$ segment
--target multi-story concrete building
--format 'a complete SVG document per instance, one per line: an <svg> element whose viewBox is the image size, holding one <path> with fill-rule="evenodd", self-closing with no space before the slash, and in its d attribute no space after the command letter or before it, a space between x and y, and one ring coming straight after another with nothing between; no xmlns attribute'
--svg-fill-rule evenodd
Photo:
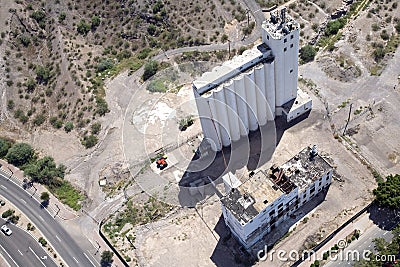
<svg viewBox="0 0 400 267"><path fill-rule="evenodd" d="M252 177L242 183L231 173L226 174L223 178L227 195L221 199L223 216L226 224L233 234L247 250L251 247L265 235L276 227L296 211L300 207L310 200L323 190L328 188L331 183L333 169L328 162L318 154L315 147L308 147L304 149L280 167L273 166L266 172L262 170L258 170Z"/></svg>
<svg viewBox="0 0 400 267"><path fill-rule="evenodd" d="M284 8L280 14L272 14L270 20L263 23L262 28L262 43L249 50L245 51L242 55L237 56L208 72L204 73L201 77L193 82L192 86L204 135L210 142L213 150L221 150L223 146L229 146L233 141L237 141L243 136L281 115L285 115L288 121L292 120L311 109L312 105L311 99L297 88L298 74L299 28L299 24L286 14Z"/></svg>

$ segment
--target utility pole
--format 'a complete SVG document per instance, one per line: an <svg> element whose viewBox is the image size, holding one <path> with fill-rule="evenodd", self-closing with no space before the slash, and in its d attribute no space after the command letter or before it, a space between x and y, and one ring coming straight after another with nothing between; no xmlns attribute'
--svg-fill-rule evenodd
<svg viewBox="0 0 400 267"><path fill-rule="evenodd" d="M10 179L13 175L13 171L7 166L6 166L8 170L9 170L11 174L9 175L8 180L10 180Z"/></svg>
<svg viewBox="0 0 400 267"><path fill-rule="evenodd" d="M59 206L56 204L55 205L57 208L58 209L55 215L54 216L55 219L58 214L60 210Z"/></svg>
<svg viewBox="0 0 400 267"><path fill-rule="evenodd" d="M247 14L247 26L249 29L249 22L250 16L249 18L250 9L248 9L246 10Z"/></svg>
<svg viewBox="0 0 400 267"><path fill-rule="evenodd" d="M230 50L230 44L231 42L228 38L228 56L230 60L230 52L231 48Z"/></svg>
<svg viewBox="0 0 400 267"><path fill-rule="evenodd" d="M351 103L350 106L348 117L345 127L343 132L343 136L344 136L347 129L347 127L350 121L352 107L353 103Z"/></svg>
<svg viewBox="0 0 400 267"><path fill-rule="evenodd" d="M36 190L32 193L31 198L32 198L35 193L36 193L37 189L32 182L32 187Z"/></svg>
<svg viewBox="0 0 400 267"><path fill-rule="evenodd" d="M95 240L95 241L98 246L98 247L94 255L96 255L99 251L101 247L97 240Z"/></svg>

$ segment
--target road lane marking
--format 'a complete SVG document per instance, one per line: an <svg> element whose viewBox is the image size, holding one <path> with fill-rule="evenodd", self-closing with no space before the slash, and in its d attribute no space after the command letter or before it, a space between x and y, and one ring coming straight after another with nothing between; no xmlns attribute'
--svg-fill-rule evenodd
<svg viewBox="0 0 400 267"><path fill-rule="evenodd" d="M384 236L389 232L387 231L382 235Z"/></svg>
<svg viewBox="0 0 400 267"><path fill-rule="evenodd" d="M19 252L21 256L23 256L22 252L19 250L17 251Z"/></svg>
<svg viewBox="0 0 400 267"><path fill-rule="evenodd" d="M46 221L41 217L43 216L38 215L38 216L42 221Z"/></svg>
<svg viewBox="0 0 400 267"><path fill-rule="evenodd" d="M61 243L61 239L56 235L55 236Z"/></svg>
<svg viewBox="0 0 400 267"><path fill-rule="evenodd" d="M85 234L86 237L93 247L97 248L91 239L89 239Z"/></svg>
<svg viewBox="0 0 400 267"><path fill-rule="evenodd" d="M93 256L89 250L87 250L88 253L97 264L97 266L100 266L100 264L97 259Z"/></svg>
<svg viewBox="0 0 400 267"><path fill-rule="evenodd" d="M7 190L7 187L3 186L5 185L0 185L0 186L6 190Z"/></svg>
<svg viewBox="0 0 400 267"><path fill-rule="evenodd" d="M41 260L38 256L32 249L33 248L29 247L30 250L35 256L42 264L42 265L46 267L46 266Z"/></svg>
<svg viewBox="0 0 400 267"><path fill-rule="evenodd" d="M19 266L15 261L10 255L3 247L0 243L0 246L2 249L8 256L13 262L17 267L19 267Z"/></svg>
<svg viewBox="0 0 400 267"><path fill-rule="evenodd" d="M83 253L84 255L94 267L96 267L96 266L89 258L85 253Z"/></svg>
<svg viewBox="0 0 400 267"><path fill-rule="evenodd" d="M21 197L21 201L26 204L27 202L23 199Z"/></svg>
<svg viewBox="0 0 400 267"><path fill-rule="evenodd" d="M79 263L77 259L74 257L72 258L78 263Z"/></svg>

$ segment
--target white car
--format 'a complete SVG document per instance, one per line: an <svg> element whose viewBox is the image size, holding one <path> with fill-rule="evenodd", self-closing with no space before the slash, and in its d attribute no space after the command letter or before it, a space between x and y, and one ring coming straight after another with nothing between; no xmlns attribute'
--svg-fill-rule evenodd
<svg viewBox="0 0 400 267"><path fill-rule="evenodd" d="M4 224L4 225L1 226L1 230L5 235L10 236L12 234L12 230L7 227L8 226Z"/></svg>

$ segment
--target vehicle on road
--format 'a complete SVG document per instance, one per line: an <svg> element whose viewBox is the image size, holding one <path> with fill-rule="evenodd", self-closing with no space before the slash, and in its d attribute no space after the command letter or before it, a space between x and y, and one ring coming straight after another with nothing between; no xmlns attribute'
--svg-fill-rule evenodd
<svg viewBox="0 0 400 267"><path fill-rule="evenodd" d="M12 234L12 230L8 228L6 224L5 224L1 226L1 230L5 235L10 236Z"/></svg>
<svg viewBox="0 0 400 267"><path fill-rule="evenodd" d="M6 204L4 200L0 199L0 205L3 206Z"/></svg>

